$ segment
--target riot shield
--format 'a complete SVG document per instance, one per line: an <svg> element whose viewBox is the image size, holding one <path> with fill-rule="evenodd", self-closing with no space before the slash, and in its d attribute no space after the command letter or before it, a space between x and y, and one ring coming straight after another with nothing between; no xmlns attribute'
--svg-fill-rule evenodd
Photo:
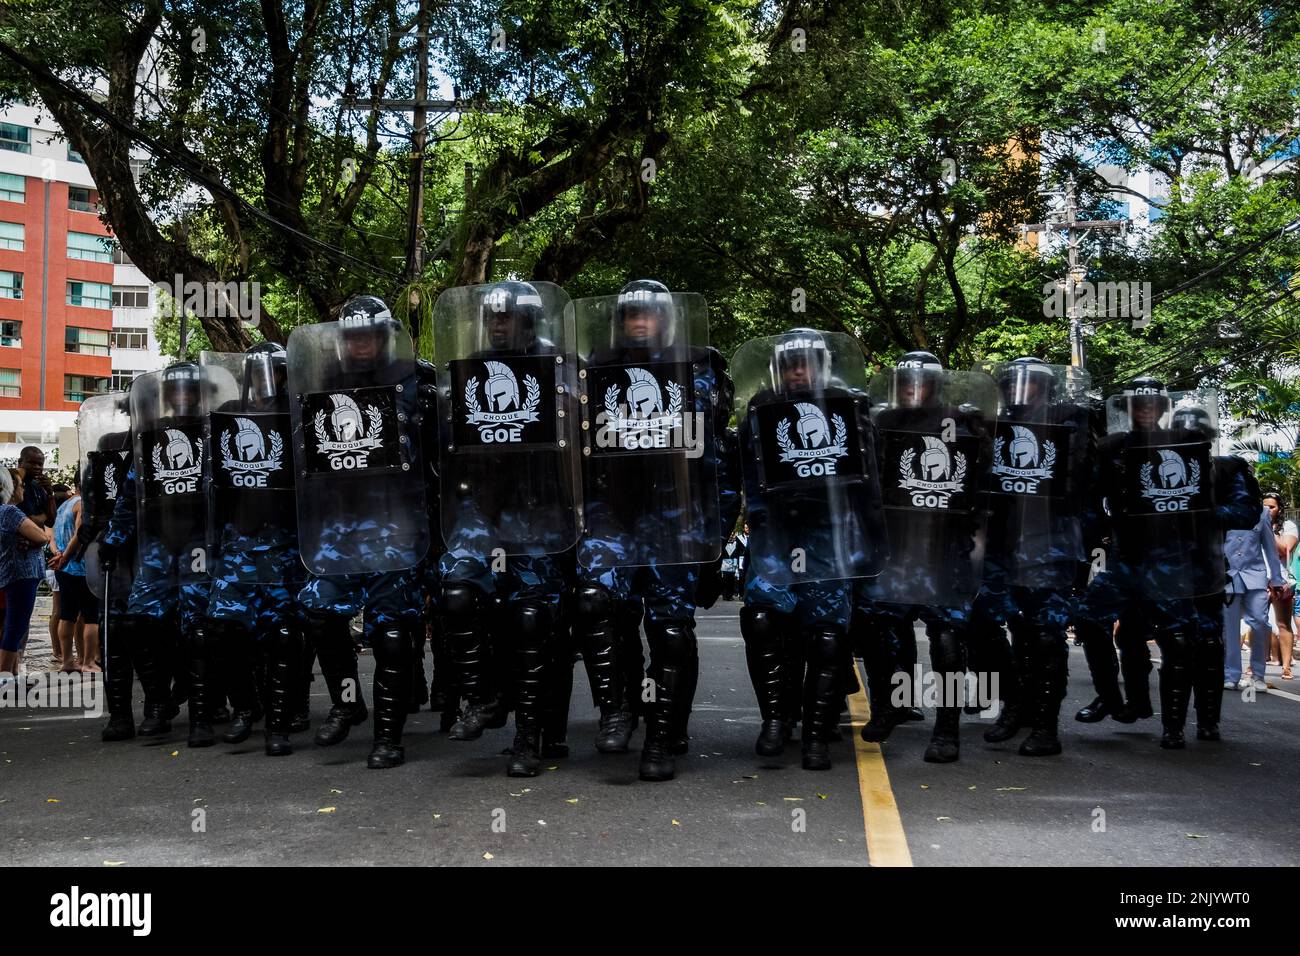
<svg viewBox="0 0 1300 956"><path fill-rule="evenodd" d="M83 402L77 418L82 497L82 524L90 526L96 534L84 553L87 585L96 597L104 599L104 573L99 560L99 539L112 516L119 490L125 482L131 459L131 426L127 395L119 393L90 396ZM133 561L124 554L119 560L109 581L110 593L125 598L130 590L133 573Z"/></svg>
<svg viewBox="0 0 1300 956"><path fill-rule="evenodd" d="M736 388L749 535L749 555L758 576L776 586L871 577L879 573L886 554L873 427L870 421L864 356L856 340L844 334L802 330L745 342L730 363Z"/></svg>
<svg viewBox="0 0 1300 956"><path fill-rule="evenodd" d="M938 370L890 369L872 376L869 389L878 437L880 479L891 557L883 573L869 583L868 592L873 600L899 604L950 607L961 606L973 598L981 585L985 540L986 511L982 488L992 446L992 427L997 407L996 386L985 373Z"/></svg>
<svg viewBox="0 0 1300 956"><path fill-rule="evenodd" d="M207 583L206 507L203 490L203 405L228 401L234 397L234 380L219 370L207 375L197 366L184 363L136 377L129 392L137 484L138 548L139 574L173 587Z"/></svg>
<svg viewBox="0 0 1300 956"><path fill-rule="evenodd" d="M394 571L414 567L424 558L429 546L429 528L421 463L418 392L414 354L408 332L392 319L352 319L297 327L290 335L287 351L290 404L294 439L299 545L303 563L313 574L330 576Z"/></svg>
<svg viewBox="0 0 1300 956"><path fill-rule="evenodd" d="M998 386L997 419L993 427L992 459L987 482L989 517L984 575L991 585L1063 590L1073 585L1078 562L1086 561L1081 520L1084 497L1091 472L1093 450L1086 393L1091 383L1088 373L1081 368L1020 360L987 367Z"/></svg>
<svg viewBox="0 0 1300 956"><path fill-rule="evenodd" d="M574 300L569 306L578 341L581 386L584 528L577 550L579 563L587 570L597 571L620 567L712 562L721 551L717 462L714 450L712 375L708 353L707 303L700 294L639 293Z"/></svg>
<svg viewBox="0 0 1300 956"><path fill-rule="evenodd" d="M1225 584L1224 533L1215 514L1213 444L1218 429L1218 395L1212 388L1179 392L1112 395L1107 402L1108 435L1103 447L1106 459L1119 465L1105 476L1116 557L1135 573L1145 594L1154 601L1220 594Z"/></svg>
<svg viewBox="0 0 1300 956"><path fill-rule="evenodd" d="M438 298L433 317L435 360L439 372L441 525L448 552L480 556L559 553L572 547L578 538L581 519L580 432L578 370L568 297L560 287L549 283L507 282L449 289Z"/></svg>
<svg viewBox="0 0 1300 956"><path fill-rule="evenodd" d="M213 579L254 584L293 584L303 577L298 556L292 436L283 352L278 363L270 352L224 353L203 351L199 363L209 377L222 374L235 382L235 397L222 401L214 394L205 402L204 479L208 513L208 571Z"/></svg>

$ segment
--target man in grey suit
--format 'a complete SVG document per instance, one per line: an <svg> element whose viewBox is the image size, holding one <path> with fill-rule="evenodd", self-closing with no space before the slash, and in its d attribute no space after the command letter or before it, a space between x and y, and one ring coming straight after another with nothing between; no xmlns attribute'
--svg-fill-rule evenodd
<svg viewBox="0 0 1300 956"><path fill-rule="evenodd" d="M1251 630L1251 668L1255 689L1266 690L1265 676L1271 630L1269 619L1270 596L1284 585L1271 526L1270 512L1265 508L1255 529L1229 531L1226 536L1225 554L1228 564L1228 594L1231 602L1224 609L1225 689L1245 689L1252 680L1242 676L1242 659L1240 643L1240 629L1243 618Z"/></svg>

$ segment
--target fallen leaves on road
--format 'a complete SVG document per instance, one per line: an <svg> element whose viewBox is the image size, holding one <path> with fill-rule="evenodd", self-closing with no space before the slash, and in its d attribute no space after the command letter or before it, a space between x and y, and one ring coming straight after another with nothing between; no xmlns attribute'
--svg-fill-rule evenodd
<svg viewBox="0 0 1300 956"><path fill-rule="evenodd" d="M494 855L489 852L485 852L483 855L483 860L494 860Z"/></svg>
<svg viewBox="0 0 1300 956"><path fill-rule="evenodd" d="M104 860L101 865L108 867L115 867L124 865L125 861L115 860Z"/></svg>
<svg viewBox="0 0 1300 956"><path fill-rule="evenodd" d="M317 813L328 814L336 812L337 807L330 806L317 809Z"/></svg>
<svg viewBox="0 0 1300 956"><path fill-rule="evenodd" d="M1021 792L1029 789L1025 787L1000 787L995 789L998 792Z"/></svg>
<svg viewBox="0 0 1300 956"><path fill-rule="evenodd" d="M57 804L61 802L59 799L53 798L47 798L47 804Z"/></svg>

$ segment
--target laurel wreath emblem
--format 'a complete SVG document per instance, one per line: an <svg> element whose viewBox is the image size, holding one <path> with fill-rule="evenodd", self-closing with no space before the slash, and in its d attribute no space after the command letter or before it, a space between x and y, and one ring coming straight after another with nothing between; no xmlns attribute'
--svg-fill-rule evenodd
<svg viewBox="0 0 1300 956"><path fill-rule="evenodd" d="M620 387L616 382L608 387L605 394L604 405L607 421L611 423L620 421L619 404ZM679 383L669 381L664 387L668 394L669 400L668 407L663 414L665 418L676 416L681 410L683 402L682 387Z"/></svg>
<svg viewBox="0 0 1300 956"><path fill-rule="evenodd" d="M916 448L910 448L901 455L899 460L900 476L903 481L911 481L916 479L912 467L916 452ZM967 468L966 456L958 452L953 456L955 464L952 476L948 481L959 485L963 483Z"/></svg>
<svg viewBox="0 0 1300 956"><path fill-rule="evenodd" d="M540 385L535 376L525 375L525 398L521 411L530 414L534 412L540 404ZM478 383L478 376L471 376L466 383L464 391L464 399L467 410L472 415L479 414L482 410L477 398Z"/></svg>
<svg viewBox="0 0 1300 956"><path fill-rule="evenodd" d="M1043 470L1051 470L1056 460L1056 447L1054 442L1045 440L1042 444L1043 450L1043 461L1039 468ZM994 461L999 463L1006 462L1006 467L1014 467L1004 458L1003 451L1006 442L1004 437L996 437L994 444Z"/></svg>
<svg viewBox="0 0 1300 956"><path fill-rule="evenodd" d="M789 435L792 420L783 418L779 423L776 430L776 437L778 444L783 452L795 451L796 447ZM827 447L828 453L831 448L844 448L847 441L847 427L841 415L836 414L832 416L834 423L834 439Z"/></svg>
<svg viewBox="0 0 1300 956"><path fill-rule="evenodd" d="M1144 463L1140 470L1140 479L1144 488L1151 489L1156 486L1152 478L1152 473L1153 467L1151 462ZM1200 462L1194 459L1190 463L1190 473L1188 485L1198 485L1200 480L1201 471Z"/></svg>
<svg viewBox="0 0 1300 956"><path fill-rule="evenodd" d="M367 432L359 436L359 439L374 438L382 431L383 418L379 409L373 405L368 405L366 411L368 426ZM326 412L322 409L317 412L313 420L314 430L319 443L324 444L330 441L325 428Z"/></svg>
<svg viewBox="0 0 1300 956"><path fill-rule="evenodd" d="M223 457L223 465L228 471L232 467L239 471L239 466L246 463L232 456L229 443L231 432L223 430L221 436L221 449ZM283 441L278 431L269 432L271 448L266 460L276 462L280 460L283 447Z"/></svg>

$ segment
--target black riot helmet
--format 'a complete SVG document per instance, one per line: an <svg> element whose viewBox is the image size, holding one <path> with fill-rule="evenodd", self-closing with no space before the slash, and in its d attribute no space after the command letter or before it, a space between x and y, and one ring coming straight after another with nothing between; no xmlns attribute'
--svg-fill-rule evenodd
<svg viewBox="0 0 1300 956"><path fill-rule="evenodd" d="M386 304L376 296L360 295L352 298L341 309L339 315L340 334L337 341L338 357L342 369L347 372L368 371L386 367L395 360L397 324Z"/></svg>
<svg viewBox="0 0 1300 956"><path fill-rule="evenodd" d="M1178 428L1193 432L1210 440L1216 438L1218 433L1212 417L1206 409L1197 405L1184 405L1174 409L1172 417L1171 427Z"/></svg>
<svg viewBox="0 0 1300 956"><path fill-rule="evenodd" d="M776 393L802 391L825 386L831 375L832 358L824 336L818 331L807 328L794 328L777 338L769 364L771 387Z"/></svg>
<svg viewBox="0 0 1300 956"><path fill-rule="evenodd" d="M538 328L544 317L543 300L537 289L528 282L510 280L496 283L486 291L480 306L481 321L480 325L481 347L493 351L526 351L536 340Z"/></svg>
<svg viewBox="0 0 1300 956"><path fill-rule="evenodd" d="M1127 413L1134 431L1150 431L1156 429L1170 408L1170 402L1167 390L1162 382L1150 376L1142 376L1131 381L1123 393Z"/></svg>
<svg viewBox="0 0 1300 956"><path fill-rule="evenodd" d="M199 415L201 407L201 390L202 374L198 365L190 362L180 362L167 367L161 374L161 386L162 412L164 416L181 418Z"/></svg>
<svg viewBox="0 0 1300 956"><path fill-rule="evenodd" d="M641 279L628 283L620 292L617 299L614 329L615 347L660 349L671 345L675 337L676 316L672 295L664 284L655 280Z"/></svg>
<svg viewBox="0 0 1300 956"><path fill-rule="evenodd" d="M245 410L254 411L271 408L280 400L286 397L287 369L287 359L284 347L274 342L263 342L249 348L245 353L241 405Z"/></svg>
<svg viewBox="0 0 1300 956"><path fill-rule="evenodd" d="M1054 398L1056 378L1051 366L1042 360L1034 357L1020 357L1005 365L998 373L997 380L1004 402L1008 406L1022 406L1037 407L1047 404Z"/></svg>
<svg viewBox="0 0 1300 956"><path fill-rule="evenodd" d="M889 403L891 407L912 408L930 407L938 404L943 372L943 365L934 354L923 350L907 352L897 363L893 374Z"/></svg>

